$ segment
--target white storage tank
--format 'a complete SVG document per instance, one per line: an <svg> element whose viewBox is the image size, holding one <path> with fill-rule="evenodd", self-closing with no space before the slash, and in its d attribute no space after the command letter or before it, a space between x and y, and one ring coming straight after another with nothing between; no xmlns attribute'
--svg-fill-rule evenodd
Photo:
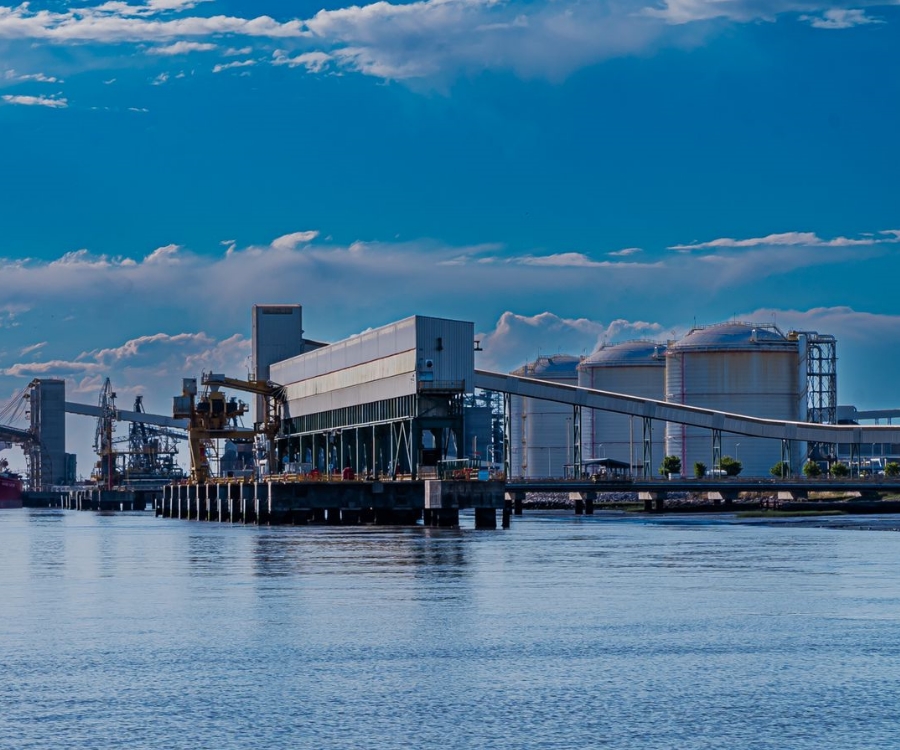
<svg viewBox="0 0 900 750"><path fill-rule="evenodd" d="M604 346L582 361L578 367L578 386L664 401L666 397L665 385L666 345L646 340L635 340ZM582 416L582 459L586 462L592 459L610 458L636 466L642 465L643 456L643 423L641 419L606 411L585 409ZM664 455L665 443L665 426L661 422L653 425L652 446L653 463L659 463Z"/></svg>
<svg viewBox="0 0 900 750"><path fill-rule="evenodd" d="M514 396L510 400L510 431L511 473L513 478L562 478L565 473L565 465L573 463L574 450L573 439L573 409L571 405L524 397ZM577 356L561 355L543 356L510 374L571 385L578 385L577 367L580 361Z"/></svg>
<svg viewBox="0 0 900 750"><path fill-rule="evenodd" d="M798 421L800 413L799 364L798 342L785 337L775 325L756 325L740 322L730 322L707 327L695 327L681 340L669 345L666 357L666 401L760 417ZM721 455L734 457L743 464L743 477L769 477L771 467L781 460L781 441L722 433ZM669 423L666 429L666 453L681 457L683 474L691 476L695 461L713 467L712 435L710 430Z"/></svg>

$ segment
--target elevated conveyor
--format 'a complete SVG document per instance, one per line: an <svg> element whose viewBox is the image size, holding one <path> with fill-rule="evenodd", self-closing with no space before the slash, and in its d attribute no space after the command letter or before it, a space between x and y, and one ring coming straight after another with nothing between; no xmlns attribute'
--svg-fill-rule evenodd
<svg viewBox="0 0 900 750"><path fill-rule="evenodd" d="M480 370L475 370L475 388L630 415L642 418L688 425L716 431L778 440L831 443L844 443L854 445L865 443L900 443L900 426L886 425L831 425L770 419L741 415L587 388Z"/></svg>

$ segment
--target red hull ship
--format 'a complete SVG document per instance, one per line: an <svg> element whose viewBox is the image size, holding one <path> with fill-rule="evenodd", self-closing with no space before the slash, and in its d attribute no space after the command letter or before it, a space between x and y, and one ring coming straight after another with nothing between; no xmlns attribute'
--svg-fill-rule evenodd
<svg viewBox="0 0 900 750"><path fill-rule="evenodd" d="M13 508L20 508L23 506L22 499L22 494L23 484L20 476L11 472L4 470L0 472L0 509Z"/></svg>

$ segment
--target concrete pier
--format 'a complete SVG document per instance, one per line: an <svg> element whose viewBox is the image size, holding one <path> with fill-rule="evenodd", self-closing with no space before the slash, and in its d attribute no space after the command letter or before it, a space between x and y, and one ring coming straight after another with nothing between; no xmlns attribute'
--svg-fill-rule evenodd
<svg viewBox="0 0 900 750"><path fill-rule="evenodd" d="M142 490L79 488L68 491L62 498L62 507L67 509L101 511L128 511L145 510L149 502L153 502L153 493Z"/></svg>
<svg viewBox="0 0 900 750"><path fill-rule="evenodd" d="M427 526L458 527L460 509L475 509L475 528L497 529L497 511L506 508L503 482L429 480L415 481L272 481L246 482L242 480L226 480L205 484L181 484L168 486L153 506L158 517L264 525L321 523L331 525L414 525L422 518ZM504 511L504 528L508 528L508 511Z"/></svg>
<svg viewBox="0 0 900 750"><path fill-rule="evenodd" d="M660 512L665 509L665 502L667 495L667 491L642 491L638 493L638 499L644 503L644 512L651 512L655 511Z"/></svg>

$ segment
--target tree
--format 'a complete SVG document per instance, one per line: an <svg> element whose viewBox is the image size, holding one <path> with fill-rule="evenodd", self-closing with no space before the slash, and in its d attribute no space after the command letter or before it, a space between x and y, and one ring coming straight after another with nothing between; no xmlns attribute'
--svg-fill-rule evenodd
<svg viewBox="0 0 900 750"><path fill-rule="evenodd" d="M820 466L815 462L811 460L807 460L802 469L804 476L808 478L814 478L820 476L822 472Z"/></svg>
<svg viewBox="0 0 900 750"><path fill-rule="evenodd" d="M830 466L830 472L832 476L837 478L841 478L849 476L850 472L849 467L845 464L836 462Z"/></svg>
<svg viewBox="0 0 900 750"><path fill-rule="evenodd" d="M790 477L791 473L790 465L786 462L780 461L770 468L770 474L779 478L785 478Z"/></svg>
<svg viewBox="0 0 900 750"><path fill-rule="evenodd" d="M742 462L729 456L723 456L720 461L720 468L725 472L726 476L738 476L742 470Z"/></svg>
<svg viewBox="0 0 900 750"><path fill-rule="evenodd" d="M891 461L886 463L884 470L885 476L891 477L895 477L900 475L900 463L893 461Z"/></svg>
<svg viewBox="0 0 900 750"><path fill-rule="evenodd" d="M699 479L703 478L706 474L707 470L707 466L702 462L694 462L694 477Z"/></svg>
<svg viewBox="0 0 900 750"><path fill-rule="evenodd" d="M677 475L681 473L681 458L674 455L665 456L659 469L659 472L664 475L672 474Z"/></svg>

